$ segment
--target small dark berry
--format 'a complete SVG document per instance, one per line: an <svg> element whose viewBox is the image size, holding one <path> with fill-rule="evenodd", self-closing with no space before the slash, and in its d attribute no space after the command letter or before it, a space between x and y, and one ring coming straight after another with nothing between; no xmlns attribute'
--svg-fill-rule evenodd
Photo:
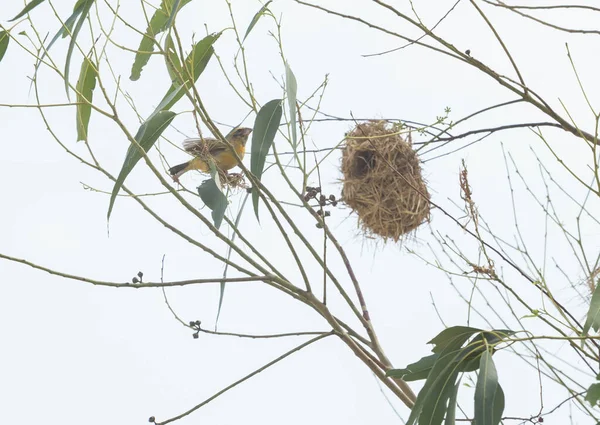
<svg viewBox="0 0 600 425"><path fill-rule="evenodd" d="M322 210L319 210L315 213L320 216L322 215Z"/></svg>
<svg viewBox="0 0 600 425"><path fill-rule="evenodd" d="M319 229L322 229L323 228L323 224L319 222L320 223L316 223L316 227Z"/></svg>
<svg viewBox="0 0 600 425"><path fill-rule="evenodd" d="M329 217L330 215L330 211L325 211L325 217Z"/></svg>
<svg viewBox="0 0 600 425"><path fill-rule="evenodd" d="M190 327L194 327L195 326L195 322L194 321L190 321L189 324Z"/></svg>
<svg viewBox="0 0 600 425"><path fill-rule="evenodd" d="M309 194L304 195L304 198L303 198L305 202L307 202L313 197Z"/></svg>
<svg viewBox="0 0 600 425"><path fill-rule="evenodd" d="M200 320L196 320L195 323L195 325L199 327L201 325L201 321Z"/></svg>
<svg viewBox="0 0 600 425"><path fill-rule="evenodd" d="M143 272L139 271L137 275L141 280L143 277Z"/></svg>
<svg viewBox="0 0 600 425"><path fill-rule="evenodd" d="M543 417L539 417L538 420L539 423L543 423L544 422L544 418Z"/></svg>
<svg viewBox="0 0 600 425"><path fill-rule="evenodd" d="M314 188L317 193L320 193L321 191L321 187L318 187Z"/></svg>
<svg viewBox="0 0 600 425"><path fill-rule="evenodd" d="M469 50L471 49L467 49L465 52L466 54L470 56L471 51Z"/></svg>
<svg viewBox="0 0 600 425"><path fill-rule="evenodd" d="M156 417L152 416L148 419L148 422L153 423L155 423L155 418Z"/></svg>
<svg viewBox="0 0 600 425"><path fill-rule="evenodd" d="M332 194L329 196L329 200L333 202L336 201L336 197Z"/></svg>
<svg viewBox="0 0 600 425"><path fill-rule="evenodd" d="M133 277L132 279L132 283L136 284L137 282L138 284L139 280L137 277Z"/></svg>
<svg viewBox="0 0 600 425"><path fill-rule="evenodd" d="M193 334L193 338L195 339L198 339L199 335L198 332L196 332Z"/></svg>

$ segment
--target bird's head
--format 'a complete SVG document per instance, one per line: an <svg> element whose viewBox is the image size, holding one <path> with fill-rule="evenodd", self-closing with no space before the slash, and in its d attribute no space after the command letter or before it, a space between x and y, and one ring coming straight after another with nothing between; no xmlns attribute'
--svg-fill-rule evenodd
<svg viewBox="0 0 600 425"><path fill-rule="evenodd" d="M234 141L235 140L240 141L244 146L246 143L249 135L252 131L252 129L250 128L240 127L231 131L227 137L230 141Z"/></svg>

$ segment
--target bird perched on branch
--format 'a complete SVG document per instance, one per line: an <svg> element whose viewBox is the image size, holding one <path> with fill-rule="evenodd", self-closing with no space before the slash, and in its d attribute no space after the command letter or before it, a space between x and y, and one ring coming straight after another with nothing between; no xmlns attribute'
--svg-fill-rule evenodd
<svg viewBox="0 0 600 425"><path fill-rule="evenodd" d="M210 169L207 158L212 157L217 167L221 170L226 172L237 165L238 162L232 151L230 146L220 140L212 138L192 138L184 140L183 145L184 150L195 157L191 160L173 167L168 170L174 181L178 182L181 175L191 170L197 170L208 173ZM248 137L253 130L249 128L239 127L233 129L225 138L230 142L239 158L243 159L245 152L245 148Z"/></svg>

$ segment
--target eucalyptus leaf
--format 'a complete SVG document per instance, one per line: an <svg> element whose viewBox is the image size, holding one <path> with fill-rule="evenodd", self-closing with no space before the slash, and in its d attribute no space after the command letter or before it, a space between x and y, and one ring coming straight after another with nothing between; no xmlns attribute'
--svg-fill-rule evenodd
<svg viewBox="0 0 600 425"><path fill-rule="evenodd" d="M252 135L251 158L251 172L255 175L258 180L261 180L267 155L270 150L280 123L282 114L282 99L275 99L266 103L260 110L255 121ZM258 207L258 187L252 187L252 197L254 209L257 219L259 218Z"/></svg>
<svg viewBox="0 0 600 425"><path fill-rule="evenodd" d="M214 226L218 229L222 223L228 203L227 199L222 190L218 172L213 161L209 162L211 178L204 181L198 188L198 192L202 201L212 211L211 215L213 220Z"/></svg>
<svg viewBox="0 0 600 425"><path fill-rule="evenodd" d="M505 398L503 390L499 383L498 384L494 399L493 414L493 424L496 425L500 423L501 421L505 406Z"/></svg>
<svg viewBox="0 0 600 425"><path fill-rule="evenodd" d="M32 1L25 5L25 7L12 19L8 21L12 22L20 18L28 13L40 4L46 0L32 0Z"/></svg>
<svg viewBox="0 0 600 425"><path fill-rule="evenodd" d="M9 33L5 31L0 31L0 61L1 61L5 54L9 44L10 38Z"/></svg>
<svg viewBox="0 0 600 425"><path fill-rule="evenodd" d="M407 382L426 379L433 366L439 357L439 354L434 354L422 358L416 362L408 365L403 369L391 369L385 375L396 378L400 378Z"/></svg>
<svg viewBox="0 0 600 425"><path fill-rule="evenodd" d="M456 425L456 414L457 400L458 392L460 388L460 378L459 378L448 401L448 406L446 411L444 425Z"/></svg>
<svg viewBox="0 0 600 425"><path fill-rule="evenodd" d="M175 45L171 36L169 33L165 39L164 49L166 54L165 57L165 61L168 73L169 73L172 83L177 81L182 72L182 66L178 55L177 54Z"/></svg>
<svg viewBox="0 0 600 425"><path fill-rule="evenodd" d="M56 41L62 36L63 38L72 33L72 29L75 22L79 16L83 13L85 5L88 0L79 0L75 5L72 13L67 19L59 30L55 34L49 43L43 51L41 55L37 60L35 67L35 72L36 74L40 65L48 52Z"/></svg>
<svg viewBox="0 0 600 425"><path fill-rule="evenodd" d="M475 390L474 403L474 425L497 425L494 421L494 403L498 386L498 378L492 355L486 350L481 356L480 361L479 374Z"/></svg>
<svg viewBox="0 0 600 425"><path fill-rule="evenodd" d="M587 335L591 327L597 332L600 328L600 285L596 285L596 287L593 293L590 304L583 330L583 335Z"/></svg>
<svg viewBox="0 0 600 425"><path fill-rule="evenodd" d="M268 9L268 5L272 2L272 0L268 0L254 16L249 25L244 36L243 41L245 41L245 40L254 27L258 21L265 13Z"/></svg>
<svg viewBox="0 0 600 425"><path fill-rule="evenodd" d="M286 84L287 100L289 109L291 130L292 132L292 140L294 151L296 151L298 142L297 139L296 118L297 110L296 112L297 90L297 82L295 77L288 63L287 62L285 66L286 72Z"/></svg>
<svg viewBox="0 0 600 425"><path fill-rule="evenodd" d="M77 141L83 140L87 141L88 133L88 127L92 109L91 104L93 97L93 92L96 86L97 74L97 70L96 66L89 57L84 57L81 68L76 88L77 88L77 102L76 113Z"/></svg>
<svg viewBox="0 0 600 425"><path fill-rule="evenodd" d="M69 84L70 64L72 55L76 42L77 37L90 10L95 0L86 0L82 1L81 0L79 17L71 32L71 38L67 52L66 58L64 75L65 89L68 99L69 97ZM63 34L69 33L65 30Z"/></svg>
<svg viewBox="0 0 600 425"><path fill-rule="evenodd" d="M183 65L182 72L184 81L173 82L171 86L163 98L157 111L170 109L185 93L184 87L190 87L199 77L206 67L214 52L213 43L220 37L221 33L215 33L204 38L193 46L192 50L185 60Z"/></svg>
<svg viewBox="0 0 600 425"><path fill-rule="evenodd" d="M600 383L593 383L588 389L586 393L585 400L589 402L592 406L596 406L599 404L600 398Z"/></svg>
<svg viewBox="0 0 600 425"><path fill-rule="evenodd" d="M174 8L175 2L180 4L177 9L180 10L192 0L163 0L160 7L155 11L143 36L136 53L129 80L136 81L140 78L143 67L147 64L154 50L156 39L158 35L172 25L169 21L175 10Z"/></svg>
<svg viewBox="0 0 600 425"><path fill-rule="evenodd" d="M141 125L135 136L135 140L139 144L139 148L136 144L130 144L121 170L114 185L110 200L107 216L107 221L109 221L116 197L126 178L133 169L137 163L143 156L140 150L140 148L147 152L151 149L162 133L172 121L176 114L170 111L161 111L151 116L146 122Z"/></svg>
<svg viewBox="0 0 600 425"><path fill-rule="evenodd" d="M169 17L165 26L166 28L164 29L170 29L173 24L176 15L178 10L179 6L181 0L174 0L173 4L171 8Z"/></svg>
<svg viewBox="0 0 600 425"><path fill-rule="evenodd" d="M434 348L431 350L435 353L438 353L444 350L447 346L455 344L455 339L457 338L461 339L466 337L463 342L464 343L472 335L477 332L481 332L483 330L476 328L460 326L453 326L445 329L427 343L430 344L434 344Z"/></svg>

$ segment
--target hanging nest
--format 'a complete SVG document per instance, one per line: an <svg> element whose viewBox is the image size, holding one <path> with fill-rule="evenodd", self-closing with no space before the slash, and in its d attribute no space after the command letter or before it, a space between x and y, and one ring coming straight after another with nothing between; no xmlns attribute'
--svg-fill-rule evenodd
<svg viewBox="0 0 600 425"><path fill-rule="evenodd" d="M343 150L341 169L343 176L342 198L347 205L358 214L360 226L366 236L379 235L385 241L392 239L396 242L404 235L408 234L430 218L430 196L422 176L420 161L410 142L403 139L399 133L401 127L388 125L385 121L370 121L358 125L346 135L345 146Z"/></svg>

